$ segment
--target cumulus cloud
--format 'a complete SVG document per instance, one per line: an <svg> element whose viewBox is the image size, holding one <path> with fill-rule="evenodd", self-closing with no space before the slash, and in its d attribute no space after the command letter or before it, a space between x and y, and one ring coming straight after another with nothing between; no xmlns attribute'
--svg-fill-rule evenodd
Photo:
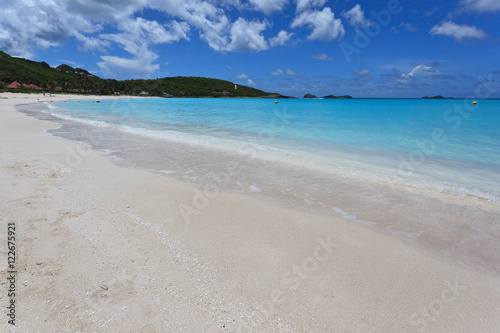
<svg viewBox="0 0 500 333"><path fill-rule="evenodd" d="M110 46L110 42L96 37L92 37L86 36L80 33L75 33L75 37L81 44L79 47L80 50L85 51L91 51L95 50L96 51L105 52Z"/></svg>
<svg viewBox="0 0 500 333"><path fill-rule="evenodd" d="M278 12L282 10L288 1L289 0L249 0L249 1L253 6L256 9L263 12L263 13L267 15L271 15L274 12Z"/></svg>
<svg viewBox="0 0 500 333"><path fill-rule="evenodd" d="M32 48L47 48L60 45L70 37L75 36L80 33L91 33L101 28L99 24L94 25L90 20L80 16L66 15L68 11L67 5L64 1L60 0L32 1L28 0L18 0L3 3L0 13L0 49L14 55L28 57L32 55Z"/></svg>
<svg viewBox="0 0 500 333"><path fill-rule="evenodd" d="M258 21L248 21L241 17L232 24L230 31L230 36L231 42L224 48L221 50L232 51L256 51L256 52L265 50L269 47L264 37L261 32L267 28L267 23Z"/></svg>
<svg viewBox="0 0 500 333"><path fill-rule="evenodd" d="M484 13L491 12L491 13L500 11L500 1L496 0L461 0L461 4L466 10L473 11L480 13Z"/></svg>
<svg viewBox="0 0 500 333"><path fill-rule="evenodd" d="M233 77L240 79L244 78L248 78L249 76L248 74L242 73L237 75L236 75Z"/></svg>
<svg viewBox="0 0 500 333"><path fill-rule="evenodd" d="M135 12L141 10L147 6L144 0L118 0L120 1L112 0L65 0L60 2L66 3L73 13L77 13L82 16L92 18L96 21L105 22L116 22L130 17ZM43 2L46 0L33 0L37 2Z"/></svg>
<svg viewBox="0 0 500 333"><path fill-rule="evenodd" d="M182 22L173 21L166 25L162 25L156 21L152 21L137 17L137 18L124 20L118 24L118 29L123 32L112 34L102 34L98 36L102 39L119 44L126 51L132 55L132 58L122 58L115 56L101 56L102 62L97 63L103 73L110 76L120 73L135 77L151 76L151 73L159 69L159 65L153 63L158 59L158 55L150 50L150 45L171 43L183 39L188 39L187 32L189 31L189 27L186 23Z"/></svg>
<svg viewBox="0 0 500 333"><path fill-rule="evenodd" d="M317 55L313 55L311 58L319 60L332 61L333 61L333 58L332 58L328 56L324 53L321 53Z"/></svg>
<svg viewBox="0 0 500 333"><path fill-rule="evenodd" d="M188 39L189 27L187 23L174 20L164 25L154 21L149 21L139 17L132 19L134 13L144 9L146 5L143 0L84 0L19 0L5 4L0 12L0 28L3 32L0 36L0 48L5 51L14 55L32 57L32 51L37 48L47 48L61 45L69 38L73 37L80 43L79 49L83 51L97 51L104 52L114 44L131 53L131 59L108 56L103 56L102 61L99 65L105 74L115 76L113 71L124 66L131 66L132 76L136 69L141 73L157 70L159 66L152 63L159 57L155 53L149 50L149 45L169 43L183 39ZM115 33L98 34L105 28ZM182 15L172 7L170 13ZM140 69L142 63L144 69Z"/></svg>
<svg viewBox="0 0 500 333"><path fill-rule="evenodd" d="M248 79L246 83L248 86L257 86L257 83L251 79Z"/></svg>
<svg viewBox="0 0 500 333"><path fill-rule="evenodd" d="M483 39L487 37L486 33L482 30L477 28L474 26L463 25L459 25L451 21L445 21L433 27L430 31L430 35L440 35L452 37L457 41L461 41L466 38L473 39Z"/></svg>
<svg viewBox="0 0 500 333"><path fill-rule="evenodd" d="M100 35L101 38L114 40L119 43L126 45L133 43L137 44L146 42L150 44L159 44L170 43L184 39L188 39L189 26L184 22L173 21L167 24L163 25L155 21L148 20L138 17L137 18L124 20L117 25L121 33L113 34L104 34ZM127 50L129 52L134 53L133 51Z"/></svg>
<svg viewBox="0 0 500 333"><path fill-rule="evenodd" d="M357 28L364 28L369 26L372 24L369 20L365 18L364 13L364 12L359 4L357 4L350 10L346 12L342 12L342 16L349 20L350 25Z"/></svg>
<svg viewBox="0 0 500 333"><path fill-rule="evenodd" d="M312 32L307 38L311 40L315 40L330 41L335 39L339 40L343 38L345 31L340 19L335 19L334 14L329 7L325 7L322 11L309 11L303 12L296 17L290 27L295 28L305 26L312 28Z"/></svg>
<svg viewBox="0 0 500 333"><path fill-rule="evenodd" d="M273 37L269 40L269 44L272 46L285 45L287 41L289 41L294 34L295 33L291 33L284 30L281 30L278 34L277 36Z"/></svg>
<svg viewBox="0 0 500 333"><path fill-rule="evenodd" d="M243 18L230 19L225 10L239 9L243 10L254 9L269 15L283 10L292 1L286 0L147 0L18 0L5 2L0 13L0 49L13 55L31 58L36 48L47 48L61 46L70 38L75 38L81 51L115 52L120 49L129 52L129 56L103 54L99 66L103 72L110 77L117 77L119 73L125 73L126 66L130 66L130 75L138 76L145 73L149 76L160 67L156 64L159 54L153 49L156 45L172 43L197 37L208 44L210 48L220 52L259 52L275 46L284 45L291 40L294 33L283 30L268 40L264 37L264 31L272 25L266 20L251 20ZM297 15L291 26L311 28L308 39L329 40L343 38L344 30L340 19L336 19L330 8L322 8L327 0L296 0ZM157 11L158 16L163 17L161 22L142 18L141 13L145 10Z"/></svg>
<svg viewBox="0 0 500 333"><path fill-rule="evenodd" d="M97 63L103 73L109 76L124 76L138 78L150 77L151 74L159 69L159 65L154 63L159 56L149 50L144 50L144 53L134 58L129 59L113 56L101 56L102 62Z"/></svg>
<svg viewBox="0 0 500 333"><path fill-rule="evenodd" d="M301 12L316 7L320 7L324 6L327 1L328 0L297 0L296 3L296 12Z"/></svg>
<svg viewBox="0 0 500 333"><path fill-rule="evenodd" d="M189 1L173 0L167 2L158 0L158 9L165 11L171 15L180 17L192 26L199 30L199 35L201 39L206 41L210 47L217 51L228 51L228 33L231 27L231 22L225 14L222 9L216 7L206 1L194 0Z"/></svg>
<svg viewBox="0 0 500 333"><path fill-rule="evenodd" d="M232 23L223 10L227 6L238 7L239 1L228 1L222 2L198 0L119 0L17 0L5 2L0 13L0 48L5 51L14 55L30 57L34 49L62 45L68 38L75 37L80 43L79 48L84 51L104 51L111 48L112 43L122 46L128 52L137 53L139 49L144 50L150 45L170 43L184 39L189 39L189 34L194 30L198 31L200 39L206 41L210 47L217 51L261 51L269 47L261 32L268 26L268 22L248 21L241 18ZM274 12L284 7L289 0L275 0L271 1L251 0L252 4L261 11L268 13ZM166 24L145 20L135 15L148 8L166 14L170 21ZM274 38L272 45L282 45L292 34L284 32ZM132 42L121 42L117 38L131 38ZM142 39L140 44L136 41L139 35Z"/></svg>

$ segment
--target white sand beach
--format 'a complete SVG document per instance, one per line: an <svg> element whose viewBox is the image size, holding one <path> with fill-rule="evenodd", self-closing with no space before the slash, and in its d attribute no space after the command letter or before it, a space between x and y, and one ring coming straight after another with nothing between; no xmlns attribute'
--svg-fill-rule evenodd
<svg viewBox="0 0 500 333"><path fill-rule="evenodd" d="M0 101L0 233L1 303L0 332L498 332L500 328L500 275L491 270L477 268L475 264L465 265L443 255L438 245L450 241L444 234L432 243L407 241L395 233L375 229L341 216L326 215L266 203L246 195L224 192L200 199L195 189L183 182L144 171L119 167L110 163L103 154L73 142L49 136L44 130L57 128L59 124L33 119L17 111L15 105L54 100L112 98L59 95L51 98L38 95L2 93ZM16 230L16 295L9 298L7 233L9 223L14 223ZM494 248L484 254L484 263L498 264L500 253ZM185 219L179 207L198 204L198 212ZM8 303L15 298L15 326L8 323ZM474 209L498 213L498 206L477 203ZM498 225L491 225L492 230L498 233ZM464 227L462 231L466 236L470 229ZM430 198L438 205L440 198Z"/></svg>

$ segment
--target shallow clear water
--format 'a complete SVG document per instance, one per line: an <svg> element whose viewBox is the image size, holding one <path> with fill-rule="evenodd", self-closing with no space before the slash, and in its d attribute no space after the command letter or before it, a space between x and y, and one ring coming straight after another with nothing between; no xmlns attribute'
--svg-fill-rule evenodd
<svg viewBox="0 0 500 333"><path fill-rule="evenodd" d="M376 99L330 100L281 100L276 104L267 99L125 99L121 100L104 100L99 103L72 101L50 104L48 112L59 117L86 124L165 141L189 144L193 147L217 149L228 152L255 156L264 161L273 161L320 172L349 176L368 181L383 182L476 196L497 201L500 195L500 100L481 100L474 107L469 100ZM115 151L128 150L117 141L116 146L104 148Z"/></svg>
<svg viewBox="0 0 500 333"><path fill-rule="evenodd" d="M406 152L421 148L425 141L431 139L433 130L442 129L447 139L437 145L433 155L438 157L484 163L500 164L499 144L500 140L500 100L485 100L473 107L468 100L373 99L345 100L282 100L279 105L265 99L129 99L125 100L105 100L98 103L72 101L57 105L57 113L88 120L97 120L110 124L124 125L138 129L179 132L193 135L202 134L233 138L246 134L265 140L272 134L284 140L304 140L303 145L335 145L342 144L383 149L391 151Z"/></svg>

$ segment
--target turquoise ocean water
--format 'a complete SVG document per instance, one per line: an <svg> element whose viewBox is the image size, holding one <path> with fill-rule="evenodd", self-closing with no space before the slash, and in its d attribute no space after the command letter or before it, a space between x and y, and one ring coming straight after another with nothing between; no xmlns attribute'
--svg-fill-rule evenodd
<svg viewBox="0 0 500 333"><path fill-rule="evenodd" d="M80 137L74 137L76 123L118 135L122 139L108 140L107 144L91 142L97 148L116 153L130 151L130 146L124 138L128 135L138 135L157 147L167 143L184 145L176 154L162 155L168 148L145 155L128 156L143 161L140 166L189 178L189 174L222 169L215 163L223 158L213 160L195 159L200 151L217 151L221 153L255 157L262 162L262 172L269 172L273 167L272 163L328 174L334 174L340 177L353 177L362 181L416 187L430 190L477 197L495 201L500 198L500 100L479 100L478 105L471 105L471 100L453 99L442 100L400 99L304 100L300 99L281 100L276 104L270 99L146 99L103 100L99 104L88 101L44 104L44 112L73 123L72 131L54 131L54 135L86 141ZM254 179L251 188L260 191L265 185ZM186 165L196 163L205 164L197 171Z"/></svg>

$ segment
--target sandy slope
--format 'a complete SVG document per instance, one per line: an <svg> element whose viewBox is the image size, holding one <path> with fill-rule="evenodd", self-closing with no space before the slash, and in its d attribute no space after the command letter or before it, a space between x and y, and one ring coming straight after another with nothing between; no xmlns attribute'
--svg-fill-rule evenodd
<svg viewBox="0 0 500 333"><path fill-rule="evenodd" d="M106 158L75 143L47 136L42 131L59 125L29 118L15 111L14 104L35 102L41 96L2 94L0 101L0 266L2 270L0 331L25 332L368 332L497 332L500 327L500 277L467 269L444 260L431 251L345 220L276 207L245 196L223 193L198 204L204 207L186 223L179 209L182 204L193 205L197 193L186 184L138 170L124 169L109 164ZM7 225L15 222L17 231L16 328L7 323L8 282L7 263Z"/></svg>

